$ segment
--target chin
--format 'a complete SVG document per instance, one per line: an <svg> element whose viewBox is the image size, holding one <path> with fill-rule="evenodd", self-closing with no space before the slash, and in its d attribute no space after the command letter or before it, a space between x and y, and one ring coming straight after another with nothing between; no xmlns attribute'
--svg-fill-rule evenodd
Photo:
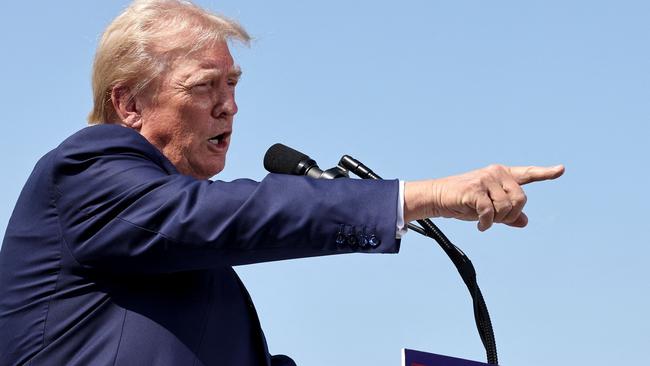
<svg viewBox="0 0 650 366"><path fill-rule="evenodd" d="M225 160L223 156L216 158L213 156L204 156L201 158L197 158L188 161L189 163L188 168L190 175L197 179L209 179L224 170L225 164Z"/></svg>
<svg viewBox="0 0 650 366"><path fill-rule="evenodd" d="M223 163L209 167L206 171L208 174L206 178L204 179L208 179L220 173L224 169L225 165L225 163Z"/></svg>

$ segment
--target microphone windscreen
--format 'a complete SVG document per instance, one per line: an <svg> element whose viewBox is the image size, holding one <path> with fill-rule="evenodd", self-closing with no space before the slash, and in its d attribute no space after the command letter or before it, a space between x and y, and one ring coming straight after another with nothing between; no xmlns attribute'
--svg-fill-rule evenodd
<svg viewBox="0 0 650 366"><path fill-rule="evenodd" d="M298 151L277 142L268 149L264 157L264 166L266 170L272 173L289 174L294 174L294 171L301 161L309 159L308 156Z"/></svg>

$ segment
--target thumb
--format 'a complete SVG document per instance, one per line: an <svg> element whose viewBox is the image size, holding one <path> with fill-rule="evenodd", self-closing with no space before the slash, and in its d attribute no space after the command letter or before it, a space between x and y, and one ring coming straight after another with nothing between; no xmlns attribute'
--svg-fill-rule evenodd
<svg viewBox="0 0 650 366"><path fill-rule="evenodd" d="M528 218L526 214L522 212L518 218L514 221L510 223L505 224L512 227L524 228L528 223Z"/></svg>

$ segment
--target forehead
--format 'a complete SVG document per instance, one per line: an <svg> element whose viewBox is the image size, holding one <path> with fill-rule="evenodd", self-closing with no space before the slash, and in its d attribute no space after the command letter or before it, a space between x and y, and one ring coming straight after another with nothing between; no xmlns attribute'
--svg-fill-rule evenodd
<svg viewBox="0 0 650 366"><path fill-rule="evenodd" d="M220 42L187 55L177 57L171 66L169 72L172 77L179 77L190 76L195 73L202 70L212 71L216 71L220 73L238 73L239 69L235 65L226 42Z"/></svg>

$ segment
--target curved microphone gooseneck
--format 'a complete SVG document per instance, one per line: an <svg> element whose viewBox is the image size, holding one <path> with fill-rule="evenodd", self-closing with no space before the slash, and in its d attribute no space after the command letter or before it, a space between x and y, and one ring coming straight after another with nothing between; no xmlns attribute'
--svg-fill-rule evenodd
<svg viewBox="0 0 650 366"><path fill-rule="evenodd" d="M486 351L488 364L498 364L496 344L493 330L488 310L481 292L476 280L476 273L472 263L462 250L454 245L430 219L417 220L421 227L408 222L408 228L423 235L434 239L451 259L468 289L473 300L474 317L479 335ZM337 167L323 171L318 166L315 161L305 154L278 143L270 147L264 156L264 166L266 170L272 173L304 175L314 178L323 178L327 179L340 178L348 178L348 170L363 179L372 179L381 180L382 178L359 161L347 155L342 157Z"/></svg>
<svg viewBox="0 0 650 366"><path fill-rule="evenodd" d="M454 264L469 291L473 301L474 316L477 329L482 342L486 351L487 360L489 364L498 364L497 348L492 325L488 310L482 294L477 282L475 268L470 260L461 249L454 245L430 219L416 220L422 227L409 223L408 228L428 237L432 238L436 241L449 257ZM344 155L339 162L339 166L353 173L363 179L374 179L378 180L383 179L362 163L348 155Z"/></svg>

